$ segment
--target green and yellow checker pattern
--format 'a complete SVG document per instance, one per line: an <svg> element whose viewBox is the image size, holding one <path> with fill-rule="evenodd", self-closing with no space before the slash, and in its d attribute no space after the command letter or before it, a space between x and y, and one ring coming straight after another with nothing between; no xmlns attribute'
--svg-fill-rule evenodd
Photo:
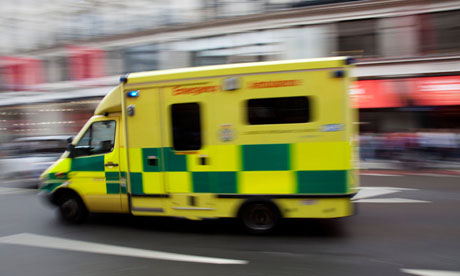
<svg viewBox="0 0 460 276"><path fill-rule="evenodd" d="M175 193L253 194L348 194L354 178L351 163L351 146L344 142L247 145L228 145L208 146L196 154L176 154L172 148L155 148L129 149L130 179L130 194L137 195ZM47 176L46 184L41 189L51 191L70 179L75 186L81 186L83 194L127 194L127 189L121 183L126 181L128 169L120 162L121 172L108 169L104 164L106 155L62 159ZM158 163L154 165L149 164L149 156L159 157ZM126 151L122 149L121 156L126 156ZM55 172L68 172L57 176Z"/></svg>
<svg viewBox="0 0 460 276"><path fill-rule="evenodd" d="M70 180L70 185L84 195L87 194L115 194L126 193L125 187L121 187L121 178L125 175L117 170L111 169L105 166L105 160L106 155L98 155L94 156L72 158L68 158L58 161L46 176L46 180L45 183L41 189L50 192L59 186Z"/></svg>
<svg viewBox="0 0 460 276"><path fill-rule="evenodd" d="M195 154L176 154L172 148L153 148L129 149L131 193L135 195L173 193L200 193L235 194L345 194L350 192L350 185L353 180L350 154L351 146L346 142L317 142L312 143L246 145L225 145L207 146ZM149 165L148 156L161 156L163 161L155 166Z"/></svg>
<svg viewBox="0 0 460 276"><path fill-rule="evenodd" d="M57 161L50 167L44 172L44 178L42 178L43 183L40 189L43 191L50 192L54 191L58 187L65 183L69 180L69 175L71 160L70 158L64 158L66 159L61 159Z"/></svg>

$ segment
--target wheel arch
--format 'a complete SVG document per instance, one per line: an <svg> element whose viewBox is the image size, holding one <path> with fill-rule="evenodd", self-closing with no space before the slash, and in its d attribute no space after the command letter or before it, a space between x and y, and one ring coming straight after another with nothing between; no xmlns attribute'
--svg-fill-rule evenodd
<svg viewBox="0 0 460 276"><path fill-rule="evenodd" d="M86 209L88 209L87 205L84 199L80 195L78 192L73 189L66 187L62 187L57 189L51 194L50 199L50 201L53 205L58 206L59 204L59 200L62 196L69 195L76 196L84 205Z"/></svg>
<svg viewBox="0 0 460 276"><path fill-rule="evenodd" d="M283 218L283 212L282 214L281 209L271 198L260 196L262 197L255 197L249 198L243 201L238 208L236 213L236 217L240 217L245 208L251 204L257 203L261 203L269 205L271 207L276 211L279 218Z"/></svg>

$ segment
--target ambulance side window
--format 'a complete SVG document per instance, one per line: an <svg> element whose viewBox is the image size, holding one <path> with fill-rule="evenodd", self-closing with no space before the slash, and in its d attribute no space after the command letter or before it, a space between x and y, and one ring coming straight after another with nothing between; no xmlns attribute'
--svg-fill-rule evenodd
<svg viewBox="0 0 460 276"><path fill-rule="evenodd" d="M173 147L175 151L199 150L202 146L201 122L200 109L200 105L197 103L182 103L178 104L172 104L170 108L171 116L172 128Z"/></svg>
<svg viewBox="0 0 460 276"><path fill-rule="evenodd" d="M83 136L76 146L74 150L75 157L109 153L112 151L115 143L115 137L116 121L99 121L93 123L88 129Z"/></svg>
<svg viewBox="0 0 460 276"><path fill-rule="evenodd" d="M266 98L250 99L246 102L247 112L247 122L252 125L277 124L305 123L311 121L310 110L310 98L303 96L298 96L294 97Z"/></svg>

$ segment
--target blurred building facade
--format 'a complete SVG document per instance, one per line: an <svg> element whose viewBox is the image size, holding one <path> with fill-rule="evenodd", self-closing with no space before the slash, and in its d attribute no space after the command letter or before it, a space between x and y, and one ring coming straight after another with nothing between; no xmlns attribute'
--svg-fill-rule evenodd
<svg viewBox="0 0 460 276"><path fill-rule="evenodd" d="M35 109L30 103L51 103L58 105L48 110L74 109L60 106L67 104L60 102L97 100L113 86L117 84L118 76L130 72L218 64L349 55L357 58L356 79L351 91L360 114L361 131L377 133L436 128L460 129L460 19L460 0L379 0L353 1L325 0L321 1L257 0L249 1L231 0L157 1L137 0L127 1L77 0L44 1L20 0L6 6L6 12L0 23L0 40L5 41L0 48L1 88L0 130L10 136L23 132L28 135L48 132L28 129L29 123L41 124L45 119L17 115ZM75 124L75 128L65 128L63 123L57 123L53 134L73 133L82 125ZM71 122L76 120L67 119L63 110L55 122ZM90 116L90 105L82 109L80 117ZM18 124L15 129L10 126L13 121Z"/></svg>

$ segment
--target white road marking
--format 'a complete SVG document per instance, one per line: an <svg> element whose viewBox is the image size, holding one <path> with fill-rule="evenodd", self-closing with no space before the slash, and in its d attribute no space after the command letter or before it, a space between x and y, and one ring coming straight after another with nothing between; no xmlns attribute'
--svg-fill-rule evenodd
<svg viewBox="0 0 460 276"><path fill-rule="evenodd" d="M22 233L9 236L0 237L0 243L46 248L84 252L99 254L103 254L134 257L163 260L213 264L248 264L249 261L197 256L171 253L141 249L97 243L74 240L26 233Z"/></svg>
<svg viewBox="0 0 460 276"><path fill-rule="evenodd" d="M359 199L354 201L354 202L361 203L431 203L431 201L415 200L411 199L399 198L377 198L379 199L373 198L375 199Z"/></svg>
<svg viewBox="0 0 460 276"><path fill-rule="evenodd" d="M387 176L400 177L404 175L401 175L387 174L371 173L360 173L360 175L367 176Z"/></svg>
<svg viewBox="0 0 460 276"><path fill-rule="evenodd" d="M401 269L401 271L405 273L417 275L422 276L460 276L460 272L458 271L454 271L434 270L430 270L410 269Z"/></svg>
<svg viewBox="0 0 460 276"><path fill-rule="evenodd" d="M352 198L353 202L360 203L432 203L429 201L417 200L402 198L374 198L374 197L391 194L397 193L403 191L417 191L417 189L404 188L396 187L359 187L358 193Z"/></svg>
<svg viewBox="0 0 460 276"><path fill-rule="evenodd" d="M395 190L385 189L360 189L358 193L353 197L353 200L358 200L366 198L374 197L389 194L391 194L399 192L400 191Z"/></svg>
<svg viewBox="0 0 460 276"><path fill-rule="evenodd" d="M18 188L0 187L0 195L14 194L29 193L33 193L37 192L36 190L32 189Z"/></svg>

